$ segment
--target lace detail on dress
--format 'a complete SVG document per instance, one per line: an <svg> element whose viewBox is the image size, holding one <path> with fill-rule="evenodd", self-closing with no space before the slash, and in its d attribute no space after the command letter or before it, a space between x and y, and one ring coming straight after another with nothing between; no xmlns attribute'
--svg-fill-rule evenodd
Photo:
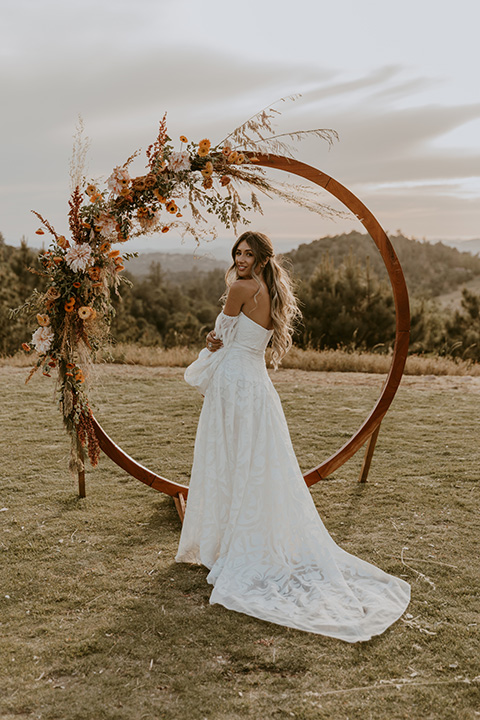
<svg viewBox="0 0 480 720"><path fill-rule="evenodd" d="M364 640L382 632L401 616L409 602L410 588L407 583L342 550L332 539L321 521L296 460L280 401L266 370L264 352L272 333L242 314L233 319L221 313L216 324L216 333L223 338L224 347L214 354L205 349L185 373L187 381L204 390L205 398L199 421L187 507L176 561L203 563L210 571L207 580L214 585L210 602L272 622L353 642Z"/></svg>
<svg viewBox="0 0 480 720"><path fill-rule="evenodd" d="M227 316L222 311L218 316L215 323L215 334L217 338L221 339L224 346L215 352L211 352L205 347L200 353L196 361L186 368L184 375L186 382L194 387L203 395L205 395L207 388L213 374L223 358L226 349L233 341L239 316Z"/></svg>

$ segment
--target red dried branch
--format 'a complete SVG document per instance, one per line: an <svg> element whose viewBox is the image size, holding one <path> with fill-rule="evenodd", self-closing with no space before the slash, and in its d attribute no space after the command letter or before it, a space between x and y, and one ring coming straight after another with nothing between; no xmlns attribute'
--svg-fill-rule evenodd
<svg viewBox="0 0 480 720"><path fill-rule="evenodd" d="M167 113L165 113L159 125L159 131L156 140L147 148L146 153L148 160L148 166L152 172L157 161L163 153L163 149L167 138L167 130L166 119Z"/></svg>
<svg viewBox="0 0 480 720"><path fill-rule="evenodd" d="M73 238L76 243L82 243L82 225L80 215L80 210L83 201L79 186L77 185L73 191L69 200L69 207L70 209L68 214L70 230Z"/></svg>
<svg viewBox="0 0 480 720"><path fill-rule="evenodd" d="M58 235L53 227L47 220L43 218L41 214L34 210L30 211L36 216L52 235L57 239Z"/></svg>

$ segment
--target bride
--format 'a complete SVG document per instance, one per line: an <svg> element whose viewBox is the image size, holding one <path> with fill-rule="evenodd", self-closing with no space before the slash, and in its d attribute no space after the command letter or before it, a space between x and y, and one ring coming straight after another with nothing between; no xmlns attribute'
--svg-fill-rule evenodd
<svg viewBox="0 0 480 720"><path fill-rule="evenodd" d="M403 581L344 551L332 540L317 512L294 453L280 401L267 372L263 353L271 341L272 363L276 368L291 345L293 323L300 313L287 274L275 256L269 237L257 232L247 232L239 237L232 250L233 263L226 274L227 292L224 306L197 360L185 370L185 379L205 396L197 433L187 506L176 561L202 564L210 570L206 580L214 586L209 601L263 620L352 642L365 641L385 630L402 615L410 600L410 586Z"/></svg>

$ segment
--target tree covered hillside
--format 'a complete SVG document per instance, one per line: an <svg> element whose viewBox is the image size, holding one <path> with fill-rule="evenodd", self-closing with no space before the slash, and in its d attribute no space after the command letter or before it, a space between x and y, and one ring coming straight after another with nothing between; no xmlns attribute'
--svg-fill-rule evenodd
<svg viewBox="0 0 480 720"><path fill-rule="evenodd" d="M411 239L401 235L389 236L402 266L410 294L414 296L427 296L436 297L462 286L480 274L480 258L440 243L432 244ZM324 237L307 244L303 244L286 255L292 262L296 274L305 281L312 275L324 255L328 254L336 267L351 253L360 261L364 263L369 259L371 269L380 279L387 276L382 258L371 238L366 234L353 231L347 234Z"/></svg>
<svg viewBox="0 0 480 720"><path fill-rule="evenodd" d="M353 350L375 350L388 353L392 346L395 334L395 313L390 284L381 258L372 240L366 235L353 233L324 238L303 245L286 255L290 262L303 312L303 322L298 326L294 341L298 346L319 349L341 347ZM116 313L111 326L114 341L169 347L188 344L201 345L221 306L219 300L224 288L224 271L218 268L201 270L197 263L193 271L164 269L160 263L152 262L146 275L136 277L128 272L123 273L131 283L121 283L119 295L112 298ZM391 238L403 267L410 293L412 314L411 351L419 353L435 353L480 361L480 296L464 288L461 307L456 310L442 308L436 299L440 294L457 289L480 275L480 258L440 244L432 245L400 236ZM0 353L13 354L36 327L35 319L17 315L14 321L9 318L9 309L21 305L35 287L44 292L50 280L35 273L39 270L38 253L22 243L21 247L7 247L0 235ZM142 258L143 266L149 260L147 255Z"/></svg>

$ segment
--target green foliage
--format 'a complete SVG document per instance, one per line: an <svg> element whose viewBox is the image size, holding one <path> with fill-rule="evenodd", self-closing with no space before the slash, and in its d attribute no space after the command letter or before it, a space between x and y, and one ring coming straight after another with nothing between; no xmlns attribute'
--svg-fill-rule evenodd
<svg viewBox="0 0 480 720"><path fill-rule="evenodd" d="M0 233L0 355L7 355L15 352L24 340L29 339L31 332L31 317L18 315L13 318L9 317L9 310L25 303L26 298L31 295L35 288L39 290L45 290L45 279L34 272L42 272L38 259L38 253L28 247L26 242L23 238L19 248L6 245ZM33 268L34 274L28 269Z"/></svg>
<svg viewBox="0 0 480 720"><path fill-rule="evenodd" d="M433 244L412 239L399 234L390 237L403 269L409 291L412 296L425 296L436 297L466 283L474 277L480 276L480 258L439 243ZM324 237L307 244L302 244L298 248L286 254L293 264L296 274L303 279L311 276L323 257L327 251L336 267L343 262L343 258L351 252L363 263L369 258L372 271L382 278L387 276L382 258L375 248L369 236L356 231L345 234Z"/></svg>
<svg viewBox="0 0 480 720"><path fill-rule="evenodd" d="M390 289L384 281L379 281L377 276L371 269L368 257L364 266L351 251L341 264L336 268L329 254L324 255L316 269L308 280L300 284L299 291L304 321L303 332L298 333L297 343L305 347L320 349L342 346L354 349L370 349L380 346L387 347L395 338L395 313L393 300Z"/></svg>
<svg viewBox="0 0 480 720"><path fill-rule="evenodd" d="M447 321L446 326L446 339L449 344L449 354L455 357L459 357L469 360L480 361L480 295L474 294L465 288L462 293L461 310L455 312L453 319Z"/></svg>
<svg viewBox="0 0 480 720"><path fill-rule="evenodd" d="M295 337L295 343L303 348L325 349L341 347L351 350L390 351L395 337L395 312L391 289L383 262L368 236L356 232L329 238L323 238L304 245L286 255L291 262L304 317ZM166 272L158 262L153 262L147 276L140 278L127 273L118 293L112 296L114 315L111 329L114 342L169 348L187 345L200 346L220 309L219 299L224 291L224 273L222 269ZM400 236L393 237L393 243L401 261L410 291L411 311L411 351L418 354L433 354L480 361L480 325L479 314L480 296L464 289L461 309L455 311L442 309L435 297L480 275L480 258L437 244L423 243ZM40 269L36 254L23 242L19 248L6 246L0 235L0 354L13 354L23 342L29 339L34 324L26 317L8 318L9 309L21 304L34 288L45 291L44 278L29 272L28 267Z"/></svg>

